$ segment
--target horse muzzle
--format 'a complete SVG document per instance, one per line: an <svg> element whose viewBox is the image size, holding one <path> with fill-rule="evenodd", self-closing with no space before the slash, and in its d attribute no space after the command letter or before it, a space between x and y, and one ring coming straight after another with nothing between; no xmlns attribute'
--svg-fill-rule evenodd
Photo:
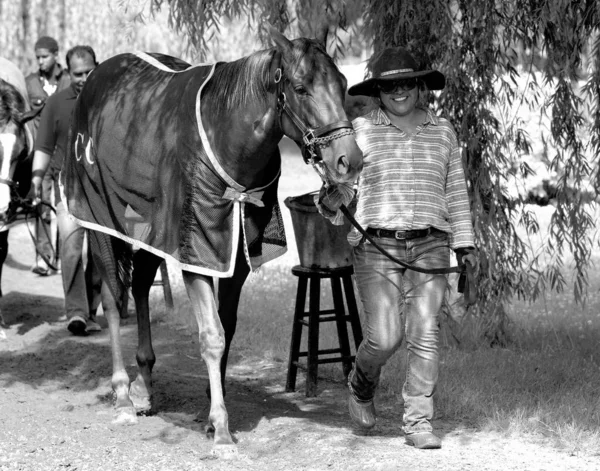
<svg viewBox="0 0 600 471"><path fill-rule="evenodd" d="M328 146L319 148L319 154L326 167L329 181L334 184L354 182L362 170L363 164L363 156L362 152L356 143L353 133L339 137L329 142Z"/></svg>

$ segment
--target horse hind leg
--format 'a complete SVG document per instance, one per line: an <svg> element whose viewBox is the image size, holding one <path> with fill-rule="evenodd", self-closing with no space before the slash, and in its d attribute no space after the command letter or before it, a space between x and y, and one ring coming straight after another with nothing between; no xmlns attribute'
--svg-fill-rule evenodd
<svg viewBox="0 0 600 471"><path fill-rule="evenodd" d="M149 311L149 292L154 280L157 271L163 259L145 250L140 250L135 253L133 260L132 292L136 306L138 329L138 348L136 356L138 367L138 373L136 379L130 386L129 395L138 413L147 413L151 410L152 388L152 371L156 358L152 346L151 329Z"/></svg>
<svg viewBox="0 0 600 471"><path fill-rule="evenodd" d="M128 284L128 280L119 280L117 272L117 264L116 260L120 259L120 263L125 265L121 267L124 274L127 270L126 265L131 256L125 243L106 234L94 231L89 231L90 246L94 259L100 271L103 280L101 292L103 311L108 322L111 344L113 370L111 382L115 398L115 404L116 414L113 422L117 424L133 424L137 423L136 411L129 397L129 389L130 381L124 365L120 334L120 310L122 306L122 292ZM101 257L104 253L106 258ZM111 259L107 258L110 253Z"/></svg>
<svg viewBox="0 0 600 471"><path fill-rule="evenodd" d="M102 289L102 303L104 314L108 322L110 335L113 370L111 382L113 391L115 395L115 404L116 414L113 422L117 424L133 424L137 423L136 410L129 396L129 390L130 380L124 365L120 337L120 314L113 294L107 284L103 282Z"/></svg>
<svg viewBox="0 0 600 471"><path fill-rule="evenodd" d="M211 401L207 428L209 432L213 432L214 439L213 452L221 456L237 452L237 448L229 432L227 411L224 402L221 375L221 361L225 348L225 334L218 315L214 293L212 278L189 272L183 272L183 276L196 320L198 324L201 355L207 367L210 384L210 391Z"/></svg>

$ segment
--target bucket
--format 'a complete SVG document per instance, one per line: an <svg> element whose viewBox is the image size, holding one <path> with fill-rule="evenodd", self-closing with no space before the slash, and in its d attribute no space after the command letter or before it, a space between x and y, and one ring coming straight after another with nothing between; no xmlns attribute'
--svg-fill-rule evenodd
<svg viewBox="0 0 600 471"><path fill-rule="evenodd" d="M334 225L320 214L314 202L314 196L319 192L313 192L307 194L286 198L284 202L291 214L293 228L301 266L307 268L314 268L329 269L343 267L352 265L351 252L352 248L346 239L351 227L347 221L342 225L338 226Z"/></svg>

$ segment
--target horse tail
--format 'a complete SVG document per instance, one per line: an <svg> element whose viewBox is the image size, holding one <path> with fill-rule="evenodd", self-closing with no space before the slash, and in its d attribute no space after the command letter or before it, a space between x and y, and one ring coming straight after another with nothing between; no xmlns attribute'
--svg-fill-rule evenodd
<svg viewBox="0 0 600 471"><path fill-rule="evenodd" d="M120 239L99 231L88 230L90 249L93 256L94 262L99 269L103 280L109 288L115 300L119 312L121 313L131 285L133 251L130 244Z"/></svg>

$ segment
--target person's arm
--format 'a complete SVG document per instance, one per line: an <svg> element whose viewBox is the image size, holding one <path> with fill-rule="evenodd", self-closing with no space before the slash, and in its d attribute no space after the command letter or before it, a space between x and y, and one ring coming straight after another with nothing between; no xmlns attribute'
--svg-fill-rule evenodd
<svg viewBox="0 0 600 471"><path fill-rule="evenodd" d="M42 196L42 181L50 162L51 155L41 150L36 150L34 154L32 166L32 179L31 183L32 189L32 195L34 199L34 204L40 203Z"/></svg>
<svg viewBox="0 0 600 471"><path fill-rule="evenodd" d="M449 144L449 159L445 190L450 224L452 229L451 248L455 251L465 248L471 248L475 247L472 222L469 199L466 180L462 162L460 149L453 129L450 128L446 130L446 137Z"/></svg>
<svg viewBox="0 0 600 471"><path fill-rule="evenodd" d="M34 153L32 165L32 175L30 195L33 197L35 205L41 201L42 193L42 180L49 166L52 155L54 151L56 142L55 121L54 117L56 112L53 105L53 100L49 99L40 116L40 122L34 148Z"/></svg>

